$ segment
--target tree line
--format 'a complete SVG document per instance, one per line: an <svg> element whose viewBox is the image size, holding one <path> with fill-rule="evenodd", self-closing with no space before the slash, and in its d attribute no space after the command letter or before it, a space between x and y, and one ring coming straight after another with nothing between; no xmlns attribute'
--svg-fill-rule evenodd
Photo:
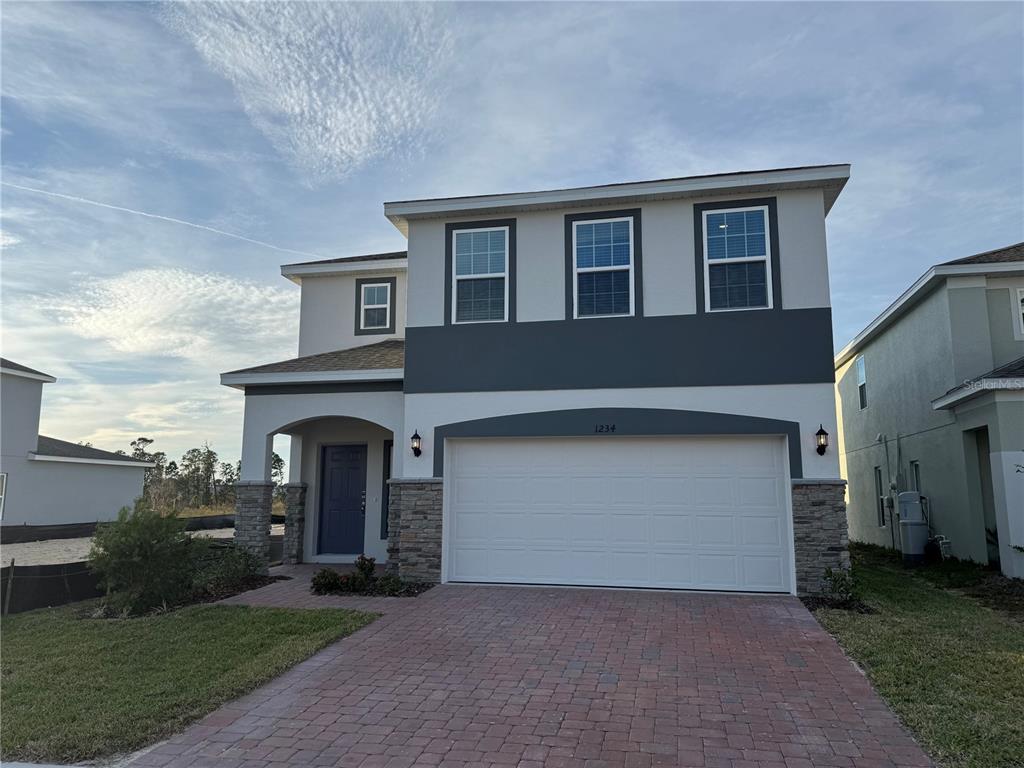
<svg viewBox="0 0 1024 768"><path fill-rule="evenodd" d="M154 439L141 436L130 442L130 453L119 449L116 453L156 464L145 471L143 497L154 509L175 511L192 508L233 504L235 500L235 487L240 475L240 461L233 463L220 461L217 453L205 441L201 447L188 449L178 460L169 459L165 452L152 449ZM279 486L284 483L284 460L274 451L271 464L271 480Z"/></svg>

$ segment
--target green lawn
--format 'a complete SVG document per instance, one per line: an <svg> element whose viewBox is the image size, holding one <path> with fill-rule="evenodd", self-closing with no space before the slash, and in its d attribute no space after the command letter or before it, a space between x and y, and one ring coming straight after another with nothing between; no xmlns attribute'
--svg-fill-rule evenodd
<svg viewBox="0 0 1024 768"><path fill-rule="evenodd" d="M863 600L878 611L869 615L837 610L816 610L817 618L865 670L879 692L940 765L950 768L1007 768L1024 765L1024 623L1011 604L1006 611L987 607L978 596L947 589L947 585L964 586L964 569L930 569L925 572L908 572L888 554L874 548L854 547L853 556L854 574L863 591Z"/></svg>
<svg viewBox="0 0 1024 768"><path fill-rule="evenodd" d="M80 604L5 617L2 624L2 681L0 685L0 747L3 759L70 762L127 752L162 739L226 702L264 683L331 642L372 622L375 615L338 609L300 610L211 605L199 605L160 615L124 620L87 618Z"/></svg>

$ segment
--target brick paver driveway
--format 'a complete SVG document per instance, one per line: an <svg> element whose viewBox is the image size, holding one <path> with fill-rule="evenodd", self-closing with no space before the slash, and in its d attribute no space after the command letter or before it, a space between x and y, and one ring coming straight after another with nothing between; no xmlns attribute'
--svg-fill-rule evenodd
<svg viewBox="0 0 1024 768"><path fill-rule="evenodd" d="M714 768L928 766L928 759L834 642L795 598L658 592L444 585L416 599L375 601L387 613L371 626L331 646L263 688L223 707L184 733L136 760L135 765L275 768L289 766L472 766L575 767L672 765ZM305 584L299 579L252 594L252 602L275 602Z"/></svg>

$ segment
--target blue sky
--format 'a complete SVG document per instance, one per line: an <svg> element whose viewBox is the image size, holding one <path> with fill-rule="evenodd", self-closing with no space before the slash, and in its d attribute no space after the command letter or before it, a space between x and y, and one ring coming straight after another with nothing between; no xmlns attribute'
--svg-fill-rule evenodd
<svg viewBox="0 0 1024 768"><path fill-rule="evenodd" d="M113 450L144 433L173 456L207 439L225 458L238 457L241 429L241 395L218 385L218 372L295 355L298 289L279 276L280 263L404 248L404 240L381 213L383 200L525 190L780 166L850 162L853 177L828 220L836 344L841 346L931 264L1024 239L1022 133L1024 6L1018 3L480 4L445 5L54 3L2 4L2 354L60 377L44 391L43 432Z"/></svg>

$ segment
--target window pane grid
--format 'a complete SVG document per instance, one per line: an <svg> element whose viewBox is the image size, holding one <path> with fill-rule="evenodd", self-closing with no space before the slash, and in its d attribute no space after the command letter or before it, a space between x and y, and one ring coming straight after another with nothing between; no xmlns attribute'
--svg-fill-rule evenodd
<svg viewBox="0 0 1024 768"><path fill-rule="evenodd" d="M767 214L766 209L760 207L749 210L721 210L705 212L705 250L706 298L708 310L769 308L771 304Z"/></svg>
<svg viewBox="0 0 1024 768"><path fill-rule="evenodd" d="M390 284L369 284L362 286L361 295L362 301L361 330L387 329L389 325L390 299Z"/></svg>
<svg viewBox="0 0 1024 768"><path fill-rule="evenodd" d="M505 320L505 278L489 278L477 279L459 279L456 284L456 322L463 322Z"/></svg>
<svg viewBox="0 0 1024 768"><path fill-rule="evenodd" d="M629 315L632 311L630 282L632 278L632 219L617 219L608 221L578 222L574 224L574 264L576 275L576 317L586 317L613 315Z"/></svg>
<svg viewBox="0 0 1024 768"><path fill-rule="evenodd" d="M505 297L507 270L508 230L503 228L458 231L454 233L454 262L453 267L454 297L453 322L505 321L506 317Z"/></svg>

